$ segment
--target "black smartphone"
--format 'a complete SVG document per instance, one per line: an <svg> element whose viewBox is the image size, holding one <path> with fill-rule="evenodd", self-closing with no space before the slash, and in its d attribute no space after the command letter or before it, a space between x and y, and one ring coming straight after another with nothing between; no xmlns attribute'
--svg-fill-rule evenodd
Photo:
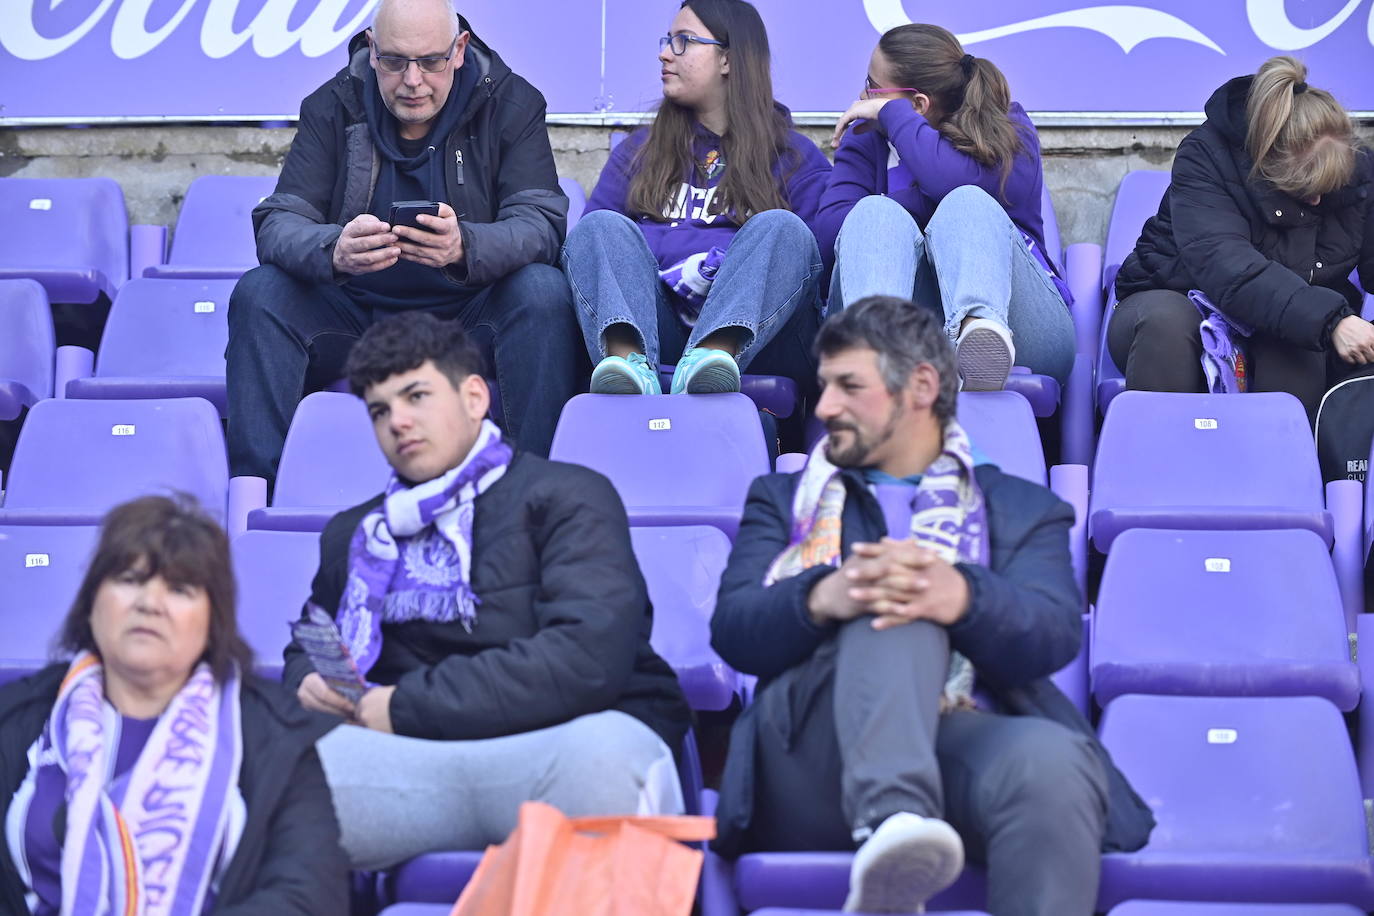
<svg viewBox="0 0 1374 916"><path fill-rule="evenodd" d="M391 206L389 222L391 226L403 225L418 229L422 231L432 231L427 227L419 224L416 218L419 214L438 215L439 209L438 202L418 200L394 202Z"/></svg>

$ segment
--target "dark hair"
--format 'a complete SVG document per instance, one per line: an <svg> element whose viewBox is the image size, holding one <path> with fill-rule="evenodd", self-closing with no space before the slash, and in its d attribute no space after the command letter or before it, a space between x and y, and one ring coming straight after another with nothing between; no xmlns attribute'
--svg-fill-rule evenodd
<svg viewBox="0 0 1374 916"><path fill-rule="evenodd" d="M432 361L437 369L444 374L455 388L469 375L484 375L484 361L481 353L458 321L439 319L425 312L406 312L382 319L367 329L350 351L344 369L350 390L361 398L367 388L395 375L418 368L426 361Z"/></svg>
<svg viewBox="0 0 1374 916"><path fill-rule="evenodd" d="M225 681L235 662L243 673L251 671L252 653L236 628L236 584L230 560L228 539L223 529L187 494L171 496L146 496L114 507L103 519L98 545L58 637L59 648L72 652L97 651L90 620L96 593L106 580L134 569L146 579L159 575L171 583L196 586L205 590L210 606L208 640L204 656L218 682Z"/></svg>
<svg viewBox="0 0 1374 916"><path fill-rule="evenodd" d="M800 165L789 139L790 119L775 106L771 78L770 47L764 25L755 7L744 0L684 0L680 8L689 8L717 40L724 42L727 47L705 46L710 52L729 55L730 69L726 82L727 131L721 139L721 153L727 166L711 206L718 213L729 213L741 224L755 214L772 209L791 209L783 186L773 173L774 164L783 159L793 171ZM628 212L660 221L677 195L685 174L694 167L693 146L695 115L688 109L666 98L659 105L646 140L635 156L627 203Z"/></svg>
<svg viewBox="0 0 1374 916"><path fill-rule="evenodd" d="M881 36L878 46L899 85L917 89L931 99L936 110L932 125L957 149L984 165L1000 167L1004 186L1016 155L1025 147L1020 128L1009 116L1011 101L1009 86L1002 72L989 60L966 55L957 38L950 31L935 25L914 23L892 28Z"/></svg>
<svg viewBox="0 0 1374 916"><path fill-rule="evenodd" d="M819 330L815 343L816 356L822 357L857 348L871 349L877 353L879 368L888 391L895 395L905 387L913 371L922 363L930 364L939 376L939 392L931 411L941 423L955 416L958 386L953 349L943 329L940 317L930 308L894 296L869 296L828 317Z"/></svg>

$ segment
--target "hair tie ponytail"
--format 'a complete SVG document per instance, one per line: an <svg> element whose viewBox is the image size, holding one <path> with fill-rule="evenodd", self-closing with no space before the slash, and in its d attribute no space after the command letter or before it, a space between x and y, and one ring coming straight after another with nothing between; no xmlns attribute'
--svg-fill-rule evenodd
<svg viewBox="0 0 1374 916"><path fill-rule="evenodd" d="M971 77L973 72L976 60L974 56L970 54L964 54L960 61L960 66L965 78Z"/></svg>
<svg viewBox="0 0 1374 916"><path fill-rule="evenodd" d="M1293 85L1293 92L1295 95L1304 93L1309 89L1308 84L1302 80Z"/></svg>

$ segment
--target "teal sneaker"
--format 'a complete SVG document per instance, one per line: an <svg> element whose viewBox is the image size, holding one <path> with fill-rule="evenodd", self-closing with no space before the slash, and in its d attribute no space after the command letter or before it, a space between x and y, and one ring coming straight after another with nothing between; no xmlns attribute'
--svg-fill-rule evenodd
<svg viewBox="0 0 1374 916"><path fill-rule="evenodd" d="M671 393L676 394L684 393L693 394L740 392L740 372L735 358L725 351L701 347L695 347L686 351L677 364L671 383Z"/></svg>
<svg viewBox="0 0 1374 916"><path fill-rule="evenodd" d="M626 358L611 356L605 358L598 363L591 377L590 392L596 394L625 394L636 395L663 394L658 374L649 364L644 354L633 352Z"/></svg>

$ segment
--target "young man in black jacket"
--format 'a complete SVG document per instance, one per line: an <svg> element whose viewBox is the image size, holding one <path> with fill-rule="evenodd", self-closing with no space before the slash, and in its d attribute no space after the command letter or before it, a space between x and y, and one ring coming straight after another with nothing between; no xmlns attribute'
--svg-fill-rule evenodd
<svg viewBox="0 0 1374 916"><path fill-rule="evenodd" d="M728 663L761 679L756 698L735 727L718 810L722 851L857 849L846 908L868 912L912 912L959 875L965 853L988 866L988 909L995 916L1089 916L1095 907L1100 848L1138 848L1149 835L1151 815L1112 766L1087 724L1047 677L1075 657L1081 640L1080 603L1067 545L1073 510L1045 489L980 462L955 417L956 377L952 353L934 312L897 298L871 296L827 320L817 339L823 393L816 410L829 432L798 474L765 476L751 489L712 620L713 645Z"/></svg>
<svg viewBox="0 0 1374 916"><path fill-rule="evenodd" d="M579 336L566 280L554 264L566 233L567 199L559 188L541 94L503 62L443 0L383 0L372 28L350 40L348 65L303 102L298 130L274 191L253 212L260 265L240 279L231 300L227 371L229 390L229 455L233 474L273 478L292 413L304 391L336 379L348 347L374 320L395 312L419 310L461 322L493 356L507 430L523 449L546 456L562 404L575 392ZM438 212L391 224L393 203L418 200L438 203Z"/></svg>
<svg viewBox="0 0 1374 916"><path fill-rule="evenodd" d="M425 851L481 848L506 837L524 800L545 800L569 814L678 813L683 805L672 754L688 728L689 713L673 672L649 645L650 617L646 588L631 547L626 512L610 482L596 472L513 450L485 416L489 400L479 354L460 326L421 313L383 319L362 335L345 367L350 385L367 403L379 444L395 472L384 494L331 519L321 538L321 559L310 602L332 613L369 688L355 704L329 688L299 644L288 645L283 679L306 707L351 718L318 743L346 848L355 868L382 868Z"/></svg>

